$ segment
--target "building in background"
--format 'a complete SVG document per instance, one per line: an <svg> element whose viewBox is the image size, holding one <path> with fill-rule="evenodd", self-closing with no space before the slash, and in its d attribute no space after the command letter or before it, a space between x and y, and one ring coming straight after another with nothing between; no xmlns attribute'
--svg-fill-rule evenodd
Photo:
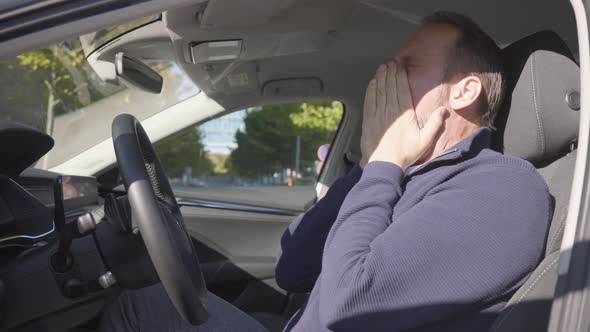
<svg viewBox="0 0 590 332"><path fill-rule="evenodd" d="M235 135L238 130L244 130L244 119L248 112L255 109L248 109L227 114L216 119L206 122L198 127L202 137L202 141L207 152L211 154L216 154L229 155L237 146L235 139Z"/></svg>

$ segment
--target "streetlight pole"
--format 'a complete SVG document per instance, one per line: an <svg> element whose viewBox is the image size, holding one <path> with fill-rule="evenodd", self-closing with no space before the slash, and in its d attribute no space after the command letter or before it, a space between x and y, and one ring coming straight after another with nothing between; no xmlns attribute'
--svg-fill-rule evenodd
<svg viewBox="0 0 590 332"><path fill-rule="evenodd" d="M296 137L295 156L295 176L298 177L300 173L300 151L301 139L300 135L297 135Z"/></svg>

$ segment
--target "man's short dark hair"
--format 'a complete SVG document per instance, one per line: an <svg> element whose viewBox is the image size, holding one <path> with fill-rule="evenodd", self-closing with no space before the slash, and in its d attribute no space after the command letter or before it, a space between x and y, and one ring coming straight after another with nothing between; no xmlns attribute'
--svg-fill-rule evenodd
<svg viewBox="0 0 590 332"><path fill-rule="evenodd" d="M493 122L502 105L505 92L505 81L500 53L500 49L492 38L488 35L472 20L464 15L452 12L439 11L424 18L422 24L424 26L434 24L447 24L459 30L460 34L454 45L449 51L443 82L469 75L477 76L481 80L483 93L486 98L479 98L478 107L480 114L480 125L493 127Z"/></svg>

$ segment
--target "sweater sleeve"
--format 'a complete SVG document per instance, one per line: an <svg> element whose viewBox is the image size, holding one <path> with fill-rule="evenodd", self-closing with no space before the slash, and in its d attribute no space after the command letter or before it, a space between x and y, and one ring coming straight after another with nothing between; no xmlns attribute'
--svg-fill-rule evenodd
<svg viewBox="0 0 590 332"><path fill-rule="evenodd" d="M335 223L327 239L324 251L319 297L320 319L327 329L337 331L360 331L371 325L371 331L399 331L419 327L456 315L469 308L486 303L509 291L532 271L542 256L545 234L551 215L550 195L542 179L528 170L487 168L465 176L459 176L434 189L424 197L416 198L410 209L392 219L394 207L402 195L403 171L393 163L373 162L365 167L362 177L346 198Z"/></svg>
<svg viewBox="0 0 590 332"><path fill-rule="evenodd" d="M346 175L336 180L332 185L324 197L302 216L296 219L283 234L280 245L281 251L278 257L275 275L277 283L280 287L291 292L298 293L310 292L314 285L321 270L321 263L325 241L329 231L336 219L339 210L345 197L361 176L362 170L358 164Z"/></svg>

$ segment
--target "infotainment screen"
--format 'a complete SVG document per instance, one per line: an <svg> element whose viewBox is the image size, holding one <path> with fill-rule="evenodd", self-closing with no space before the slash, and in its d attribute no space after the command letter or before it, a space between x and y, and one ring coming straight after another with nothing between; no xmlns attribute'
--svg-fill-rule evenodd
<svg viewBox="0 0 590 332"><path fill-rule="evenodd" d="M86 207L90 205L96 205L98 202L98 195L96 178L92 177L72 176L62 176L62 181L64 205L64 210L69 211Z"/></svg>

